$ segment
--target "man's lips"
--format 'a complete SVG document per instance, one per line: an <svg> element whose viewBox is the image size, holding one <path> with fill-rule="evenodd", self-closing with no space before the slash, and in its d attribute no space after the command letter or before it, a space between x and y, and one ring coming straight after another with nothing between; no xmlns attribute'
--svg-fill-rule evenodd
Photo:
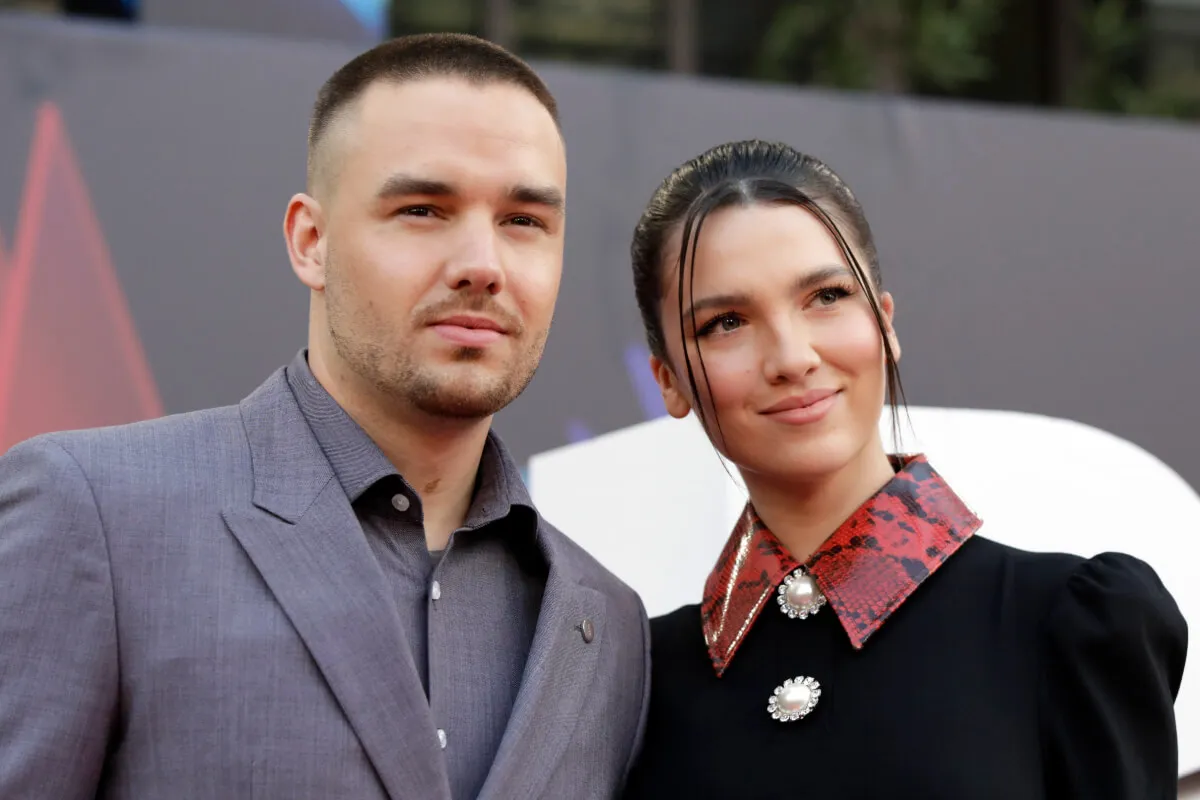
<svg viewBox="0 0 1200 800"><path fill-rule="evenodd" d="M497 341L508 333L501 324L490 318L484 316L460 314L444 318L430 325L441 337L454 344L467 347L484 347Z"/></svg>

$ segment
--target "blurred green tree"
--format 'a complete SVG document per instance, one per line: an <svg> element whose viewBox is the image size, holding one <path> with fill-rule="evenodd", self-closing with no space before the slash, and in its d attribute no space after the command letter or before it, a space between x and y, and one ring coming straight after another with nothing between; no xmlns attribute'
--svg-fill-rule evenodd
<svg viewBox="0 0 1200 800"><path fill-rule="evenodd" d="M942 93L951 93L991 77L995 67L986 50L998 26L1003 4L1000 0L794 0L780 7L764 38L753 76L773 80L801 80L835 88L909 93L926 88Z"/></svg>
<svg viewBox="0 0 1200 800"><path fill-rule="evenodd" d="M1191 45L1155 52L1159 44L1149 27L1151 0L747 0L690 0L698 25L695 44L700 74L823 86L835 89L924 95L966 100L1064 107L1107 113L1200 119L1200 61ZM484 35L503 28L506 42L527 57L659 69L666 67L670 0L395 0L392 5L393 33L454 29ZM496 9L503 9L504 26L496 27Z"/></svg>
<svg viewBox="0 0 1200 800"><path fill-rule="evenodd" d="M1078 65L1063 101L1066 106L1094 111L1200 120L1200 72L1193 65L1173 58L1151 59L1149 31L1144 19L1130 20L1128 0L1100 0L1095 5L1078 15L1079 51Z"/></svg>
<svg viewBox="0 0 1200 800"><path fill-rule="evenodd" d="M749 77L842 89L933 95L963 99L1003 100L1053 105L1103 112L1200 119L1200 71L1190 64L1152 58L1150 36L1141 4L1132 0L922 0L788 0L779 5L764 32Z"/></svg>

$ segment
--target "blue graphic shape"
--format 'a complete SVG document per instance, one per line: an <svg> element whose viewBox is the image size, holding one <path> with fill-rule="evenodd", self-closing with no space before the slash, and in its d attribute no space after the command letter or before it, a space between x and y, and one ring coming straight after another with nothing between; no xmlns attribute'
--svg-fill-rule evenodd
<svg viewBox="0 0 1200 800"><path fill-rule="evenodd" d="M566 424L566 435L569 442L573 444L591 439L594 435L584 422L577 419L569 419Z"/></svg>
<svg viewBox="0 0 1200 800"><path fill-rule="evenodd" d="M381 38L385 35L387 26L387 10L388 4L387 0L339 0L366 31L377 38Z"/></svg>
<svg viewBox="0 0 1200 800"><path fill-rule="evenodd" d="M646 421L666 415L660 389L651 372L648 364L649 350L644 344L634 344L627 347L624 353L624 361L627 373Z"/></svg>

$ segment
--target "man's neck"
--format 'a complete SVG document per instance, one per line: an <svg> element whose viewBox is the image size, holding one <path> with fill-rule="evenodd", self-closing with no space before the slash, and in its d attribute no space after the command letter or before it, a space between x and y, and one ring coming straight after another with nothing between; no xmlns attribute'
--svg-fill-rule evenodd
<svg viewBox="0 0 1200 800"><path fill-rule="evenodd" d="M804 483L762 480L759 476L743 475L754 509L767 527L798 561L804 562L865 502L880 490L895 475L890 461L880 445L870 445L847 465L818 482Z"/></svg>
<svg viewBox="0 0 1200 800"><path fill-rule="evenodd" d="M396 403L384 397L373 387L364 386L351 375L333 375L331 368L310 355L310 367L314 376L348 415L362 428L419 496L423 513L423 522L427 547L432 551L445 549L451 533L463 525L471 504L482 455L492 417L470 420L439 418L411 409L398 408Z"/></svg>

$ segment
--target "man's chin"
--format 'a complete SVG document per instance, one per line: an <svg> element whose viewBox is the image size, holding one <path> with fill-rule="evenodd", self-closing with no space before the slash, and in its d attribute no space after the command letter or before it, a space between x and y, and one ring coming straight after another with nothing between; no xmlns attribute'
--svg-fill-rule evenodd
<svg viewBox="0 0 1200 800"><path fill-rule="evenodd" d="M512 401L508 398L491 395L446 393L437 395L414 398L414 404L421 411L430 416L451 419L469 420L488 418Z"/></svg>
<svg viewBox="0 0 1200 800"><path fill-rule="evenodd" d="M444 376L442 380L409 384L407 392L414 406L423 412L432 416L459 419L477 419L491 416L515 399L515 394L504 381L480 379L484 376L473 376L475 380L466 379L462 376Z"/></svg>
<svg viewBox="0 0 1200 800"><path fill-rule="evenodd" d="M487 360L490 354L487 348L458 346L453 349L448 364L449 366L460 365L476 365Z"/></svg>
<svg viewBox="0 0 1200 800"><path fill-rule="evenodd" d="M517 368L507 360L494 359L494 354L485 352L483 360L473 362L461 359L449 362L444 355L440 358L426 358L420 367L400 370L388 377L390 392L410 406L430 416L460 419L485 418L495 413L516 399L528 384L533 374L526 375L526 370Z"/></svg>

